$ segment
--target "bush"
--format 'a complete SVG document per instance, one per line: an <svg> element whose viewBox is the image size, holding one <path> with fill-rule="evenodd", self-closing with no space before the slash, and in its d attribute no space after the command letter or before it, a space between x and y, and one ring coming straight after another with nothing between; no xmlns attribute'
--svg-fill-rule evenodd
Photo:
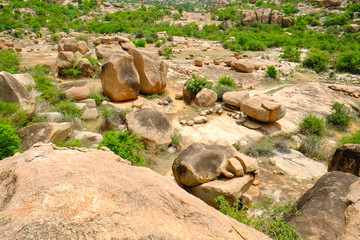
<svg viewBox="0 0 360 240"><path fill-rule="evenodd" d="M60 42L61 40L61 38L59 34L52 34L50 38L51 42L56 43L56 44Z"/></svg>
<svg viewBox="0 0 360 240"><path fill-rule="evenodd" d="M10 72L8 73L14 74L19 72L20 70L20 62L21 56L19 53L15 53L7 50L2 50L4 51L0 51L0 72L3 71Z"/></svg>
<svg viewBox="0 0 360 240"><path fill-rule="evenodd" d="M325 131L325 120L317 117L317 116L311 114L306 117L303 120L300 124L300 130L303 134L310 135L316 135L321 136Z"/></svg>
<svg viewBox="0 0 360 240"><path fill-rule="evenodd" d="M218 83L219 84L224 85L222 86L227 86L232 88L236 88L236 86L234 80L229 76L223 76L219 78Z"/></svg>
<svg viewBox="0 0 360 240"><path fill-rule="evenodd" d="M50 102L50 104L55 104L61 101L65 98L65 95L57 86L52 83L52 79L44 76L41 76L34 79L36 84L36 89L41 92L41 98L42 98Z"/></svg>
<svg viewBox="0 0 360 240"><path fill-rule="evenodd" d="M13 155L18 151L21 140L14 132L14 130L10 124L0 124L0 140L1 138L0 145L0 160L5 159L3 158L9 157Z"/></svg>
<svg viewBox="0 0 360 240"><path fill-rule="evenodd" d="M98 106L105 100L106 101L110 101L110 99L102 94L98 93L95 93L91 94L89 98L92 99L94 99L96 103L97 107Z"/></svg>
<svg viewBox="0 0 360 240"><path fill-rule="evenodd" d="M243 203L240 203L239 200L231 206L224 196L220 196L213 200L216 202L220 212L233 218L238 221L242 223L250 226L262 232L267 235L273 239L283 240L287 239L296 240L301 240L294 226L288 225L285 220L285 215L289 213L295 213L298 217L302 213L296 209L296 200L291 200L281 205L275 203L274 199L267 197L265 202L260 205L255 205L247 206ZM250 218L247 211L257 212L260 214L255 214Z"/></svg>
<svg viewBox="0 0 360 240"><path fill-rule="evenodd" d="M337 70L351 73L356 74L360 74L360 51L346 51L341 54L338 61L335 66L335 67Z"/></svg>
<svg viewBox="0 0 360 240"><path fill-rule="evenodd" d="M72 102L68 100L64 101L62 101L58 103L54 106L53 111L55 111L60 112L64 121L72 121L74 118L79 117L82 115L82 111Z"/></svg>
<svg viewBox="0 0 360 240"><path fill-rule="evenodd" d="M51 71L51 67L47 65L44 65L38 64L29 68L28 72L34 79L40 77L47 76Z"/></svg>
<svg viewBox="0 0 360 240"><path fill-rule="evenodd" d="M280 57L289 61L294 62L300 62L300 58L301 52L297 47L291 46L286 46L283 51L283 54L280 55Z"/></svg>
<svg viewBox="0 0 360 240"><path fill-rule="evenodd" d="M81 41L85 41L88 45L90 37L90 36L86 34L82 34L77 36L76 35L75 39Z"/></svg>
<svg viewBox="0 0 360 240"><path fill-rule="evenodd" d="M266 142L260 142L258 143L254 143L252 144L248 147L247 148L245 152L248 155L253 157L268 156L273 156L274 154L273 150L276 149L270 143Z"/></svg>
<svg viewBox="0 0 360 240"><path fill-rule="evenodd" d="M13 103L9 103L0 101L0 124L7 124L12 125L12 126L16 131L32 122L38 122L42 119L38 119L35 115L32 119L30 115L29 115L27 111L21 109L19 105Z"/></svg>
<svg viewBox="0 0 360 240"><path fill-rule="evenodd" d="M118 132L108 131L104 136L103 141L99 144L98 148L105 146L107 147L116 154L123 158L129 160L133 165L140 166L144 166L144 162L145 162L144 158L140 154L145 148L144 144L139 141L142 139L134 134L130 134L128 131L124 132Z"/></svg>
<svg viewBox="0 0 360 240"><path fill-rule="evenodd" d="M79 62L77 62L71 67L67 67L62 69L60 75L64 76L64 77L73 79L76 78L82 74L82 70L80 66L79 67Z"/></svg>
<svg viewBox="0 0 360 240"><path fill-rule="evenodd" d="M142 48L146 47L147 42L145 40L141 39L138 40L134 42L134 43L137 48Z"/></svg>
<svg viewBox="0 0 360 240"><path fill-rule="evenodd" d="M339 146L350 143L353 144L360 144L360 131L357 131L357 132L353 134L350 136L343 137L339 142L338 145Z"/></svg>
<svg viewBox="0 0 360 240"><path fill-rule="evenodd" d="M179 149L182 141L182 136L177 129L176 129L174 133L171 136L172 141L171 145L177 149Z"/></svg>
<svg viewBox="0 0 360 240"><path fill-rule="evenodd" d="M267 68L265 77L269 77L275 79L277 78L278 71L276 70L275 66L271 65L272 66L268 66L268 68Z"/></svg>
<svg viewBox="0 0 360 240"><path fill-rule="evenodd" d="M171 48L169 48L164 51L162 51L162 55L166 57L166 59L170 59L172 54L173 54L173 49Z"/></svg>
<svg viewBox="0 0 360 240"><path fill-rule="evenodd" d="M317 51L319 52L312 52L303 62L303 66L312 69L317 73L323 72L323 71L327 70L327 66L329 61L329 59L328 55L324 52Z"/></svg>
<svg viewBox="0 0 360 240"><path fill-rule="evenodd" d="M218 101L222 101L222 99L223 95L227 92L235 91L238 89L235 87L230 87L225 85L219 84L218 84L213 87L212 86L212 90L217 94L217 99Z"/></svg>
<svg viewBox="0 0 360 240"><path fill-rule="evenodd" d="M312 135L308 136L304 139L303 140L299 149L299 151L303 153L305 156L319 160L326 161L328 157L324 149L325 148L325 144L321 137L316 135Z"/></svg>
<svg viewBox="0 0 360 240"><path fill-rule="evenodd" d="M330 114L327 119L328 121L331 125L345 127L349 125L350 119L350 109L345 106L344 104L340 104L339 102L334 102L332 106L333 113Z"/></svg>
<svg viewBox="0 0 360 240"><path fill-rule="evenodd" d="M188 80L187 84L186 86L190 93L192 98L195 97L198 92L200 92L202 88L209 88L209 90L212 86L212 83L208 81L207 81L206 77L202 78L201 78L194 74L192 78Z"/></svg>
<svg viewBox="0 0 360 240"><path fill-rule="evenodd" d="M73 139L63 142L56 142L56 145L59 147L65 147L67 148L76 147L80 148L83 147L83 142L79 139Z"/></svg>

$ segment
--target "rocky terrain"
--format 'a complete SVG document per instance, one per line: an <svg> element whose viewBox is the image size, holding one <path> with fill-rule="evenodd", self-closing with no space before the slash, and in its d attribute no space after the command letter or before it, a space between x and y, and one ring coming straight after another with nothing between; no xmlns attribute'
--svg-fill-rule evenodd
<svg viewBox="0 0 360 240"><path fill-rule="evenodd" d="M47 7L67 16L74 14L73 19L65 19L73 28L52 31L50 21L56 25L49 12L46 27L25 19L45 15L37 8L17 8L17 1L0 1L1 16L12 15L11 25L22 18L25 25L9 30L4 25L0 37L0 137L2 142L0 156L0 239L310 239L358 239L359 193L359 96L359 50L356 45L351 59L348 54L348 44L357 38L359 4L336 1L322 1L275 4L271 2L250 1L248 5L235 2L218 1L215 5L191 3L195 12L188 12L171 2L165 7L157 6L154 11L151 1L144 4L100 1L46 1ZM317 41L315 50L305 43L301 45L299 34L310 40L310 34L327 34L343 17L350 17L347 25L339 24L338 38L346 39L341 47ZM119 30L113 21L120 21L125 15L127 23L153 21L154 29ZM291 43L268 44L269 38L246 40L245 34L266 34L258 31L279 31L279 41L295 41ZM280 234L261 221L280 224ZM226 30L228 34L219 39L214 36ZM234 34L231 29L235 27L244 31ZM206 12L197 8L213 6ZM46 3L36 0L37 7ZM86 24L77 29L81 21Z"/></svg>

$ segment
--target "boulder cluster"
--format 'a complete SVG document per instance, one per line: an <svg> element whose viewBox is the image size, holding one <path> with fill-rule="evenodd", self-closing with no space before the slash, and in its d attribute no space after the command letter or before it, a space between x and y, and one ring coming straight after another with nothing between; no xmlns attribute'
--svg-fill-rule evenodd
<svg viewBox="0 0 360 240"><path fill-rule="evenodd" d="M256 10L247 10L243 11L242 16L242 24L245 26L249 26L256 22L263 24L270 24L274 26L274 25L278 24L285 27L290 27L292 24L292 20L289 18L284 16L280 11L269 9L258 9Z"/></svg>

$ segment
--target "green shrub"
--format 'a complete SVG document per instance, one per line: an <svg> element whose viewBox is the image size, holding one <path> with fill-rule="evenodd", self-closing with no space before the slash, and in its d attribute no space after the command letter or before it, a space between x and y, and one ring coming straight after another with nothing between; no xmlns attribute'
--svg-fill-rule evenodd
<svg viewBox="0 0 360 240"><path fill-rule="evenodd" d="M285 46L284 51L283 49L283 54L280 55L280 57L289 61L294 62L300 62L300 58L301 52L297 47L291 46Z"/></svg>
<svg viewBox="0 0 360 240"><path fill-rule="evenodd" d="M198 92L200 92L202 88L209 88L209 90L212 86L212 83L208 81L207 81L206 77L202 78L201 78L194 74L192 78L188 80L187 84L186 86L190 93L192 98L195 97Z"/></svg>
<svg viewBox="0 0 360 240"><path fill-rule="evenodd" d="M128 131L124 132L118 132L108 131L104 136L103 141L98 145L99 150L102 145L107 147L116 154L125 159L129 160L133 165L140 166L144 166L145 159L140 154L145 148L144 144L140 140L142 139L134 134L130 134Z"/></svg>
<svg viewBox="0 0 360 240"><path fill-rule="evenodd" d="M80 66L79 67L79 62L77 62L71 67L67 67L62 69L60 73L61 76L65 76L64 77L73 79L76 78L82 74L82 70Z"/></svg>
<svg viewBox="0 0 360 240"><path fill-rule="evenodd" d="M337 70L351 73L356 74L360 74L360 51L350 50L352 51L348 51L341 53L338 61L335 66L335 67Z"/></svg>
<svg viewBox="0 0 360 240"><path fill-rule="evenodd" d="M325 120L317 117L317 116L310 114L308 116L304 118L302 122L300 124L300 130L303 134L310 135L316 135L321 136L325 131Z"/></svg>
<svg viewBox="0 0 360 240"><path fill-rule="evenodd" d="M52 110L55 111L60 112L64 121L72 121L74 118L79 117L82 115L82 111L72 102L68 100L64 101L62 101L56 104Z"/></svg>
<svg viewBox="0 0 360 240"><path fill-rule="evenodd" d="M0 51L0 72L3 71L10 72L8 73L14 74L19 72L20 70L20 64L21 56L19 53L13 52L7 50L4 50Z"/></svg>
<svg viewBox="0 0 360 240"><path fill-rule="evenodd" d="M110 99L102 94L98 93L95 93L91 94L89 98L92 99L94 99L96 103L97 107L98 106L105 100L106 101L110 101Z"/></svg>
<svg viewBox="0 0 360 240"><path fill-rule="evenodd" d="M81 41L85 41L88 45L90 37L90 36L86 34L81 34L77 36L76 35L75 39Z"/></svg>
<svg viewBox="0 0 360 240"><path fill-rule="evenodd" d="M176 129L174 133L171 135L171 139L172 139L171 145L177 149L179 149L182 141L182 136L177 129Z"/></svg>
<svg viewBox="0 0 360 240"><path fill-rule="evenodd" d="M65 148L77 147L79 148L83 147L84 143L79 139L73 139L63 142L56 142L56 145L59 147L67 147Z"/></svg>
<svg viewBox="0 0 360 240"><path fill-rule="evenodd" d="M38 121L35 116L31 117L28 113L28 112L22 109L21 109L19 105L13 103L9 103L0 101L0 124L10 124L16 131L34 121Z"/></svg>
<svg viewBox="0 0 360 240"><path fill-rule="evenodd" d="M29 68L28 72L35 80L35 78L47 76L51 71L51 67L47 65L44 65L38 64Z"/></svg>
<svg viewBox="0 0 360 240"><path fill-rule="evenodd" d="M319 160L325 161L329 158L328 157L325 150L324 151L325 145L325 143L320 136L314 135L310 135L303 139L299 149L300 153L301 151L305 156Z"/></svg>
<svg viewBox="0 0 360 240"><path fill-rule="evenodd" d="M273 156L274 154L273 150L274 151L275 149L273 145L272 147L272 144L268 142L257 142L259 143L254 143L247 147L246 151L244 152L248 155L253 157L268 156Z"/></svg>
<svg viewBox="0 0 360 240"><path fill-rule="evenodd" d="M223 76L219 78L218 83L219 84L233 88L237 88L236 87L234 80L229 76Z"/></svg>
<svg viewBox="0 0 360 240"><path fill-rule="evenodd" d="M108 105L107 106L103 106L100 110L100 114L103 118L105 120L114 118L119 115L119 113L114 106Z"/></svg>
<svg viewBox="0 0 360 240"><path fill-rule="evenodd" d="M14 132L14 130L10 124L0 124L0 140L1 138L0 145L0 160L5 159L3 158L9 157L15 154L19 149L19 144L21 140Z"/></svg>
<svg viewBox="0 0 360 240"><path fill-rule="evenodd" d="M302 213L296 209L296 200L291 200L283 204L275 203L274 199L267 197L265 202L260 205L252 205L248 207L244 203L240 203L239 200L231 206L224 196L220 196L213 200L218 204L219 211L226 215L228 215L238 221L242 223L250 226L262 232L267 235L273 239L282 240L301 240L294 226L288 225L285 220L285 215L289 213L293 213L298 216ZM250 218L247 211L257 212L260 214L255 214Z"/></svg>
<svg viewBox="0 0 360 240"><path fill-rule="evenodd" d="M157 94L150 94L152 95L147 95L143 96L147 99L152 100L159 98L159 95Z"/></svg>
<svg viewBox="0 0 360 240"><path fill-rule="evenodd" d="M275 66L271 65L272 66L268 66L268 68L267 68L265 77L269 77L275 79L277 78L278 71L276 70Z"/></svg>
<svg viewBox="0 0 360 240"><path fill-rule="evenodd" d="M162 55L166 57L166 59L170 59L173 53L173 49L171 48L169 48L164 51L162 51Z"/></svg>
<svg viewBox="0 0 360 240"><path fill-rule="evenodd" d="M61 38L59 34L52 34L50 38L51 42L55 43L59 43L61 40Z"/></svg>
<svg viewBox="0 0 360 240"><path fill-rule="evenodd" d="M55 104L61 101L65 98L65 95L57 86L52 83L52 79L44 76L41 76L34 79L36 84L36 89L41 92L41 98L42 98L50 102L50 104Z"/></svg>
<svg viewBox="0 0 360 240"><path fill-rule="evenodd" d="M350 143L353 144L360 144L360 131L357 131L357 132L353 134L350 136L346 136L341 139L337 145L339 146Z"/></svg>
<svg viewBox="0 0 360 240"><path fill-rule="evenodd" d="M342 104L338 102L334 102L332 106L333 113L330 114L327 119L329 124L336 126L345 127L349 125L350 119L350 109L343 104Z"/></svg>
<svg viewBox="0 0 360 240"><path fill-rule="evenodd" d="M147 42L145 40L141 39L138 40L134 42L134 43L137 48L142 48L146 47Z"/></svg>
<svg viewBox="0 0 360 240"><path fill-rule="evenodd" d="M235 91L239 90L235 87L231 87L224 85L220 84L216 84L212 89L217 95L217 99L218 101L222 101L223 94L227 92Z"/></svg>
<svg viewBox="0 0 360 240"><path fill-rule="evenodd" d="M329 59L328 55L324 52L323 52L317 51L319 52L313 52L304 60L302 64L306 67L312 69L317 73L323 72L323 71L327 70L327 66L329 61Z"/></svg>

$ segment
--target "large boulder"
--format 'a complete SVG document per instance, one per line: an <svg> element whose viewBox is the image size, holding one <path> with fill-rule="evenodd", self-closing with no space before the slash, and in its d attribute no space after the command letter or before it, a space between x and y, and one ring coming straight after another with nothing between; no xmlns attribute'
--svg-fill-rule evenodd
<svg viewBox="0 0 360 240"><path fill-rule="evenodd" d="M342 235L337 239L340 240L354 240L359 239L360 235L360 227L359 229L360 223L360 181L359 178L356 182L351 185L348 191L348 193L344 199L347 206L345 213L345 226Z"/></svg>
<svg viewBox="0 0 360 240"><path fill-rule="evenodd" d="M277 102L272 99L264 97L252 97L254 98L250 98L243 101L241 107L241 111L245 114L261 122L267 123L271 123L276 121L280 119L285 116L286 112L286 111L285 107L281 104Z"/></svg>
<svg viewBox="0 0 360 240"><path fill-rule="evenodd" d="M157 61L143 54L139 51L135 49L131 49L127 52L133 56L134 60L135 66L139 74L140 80L140 92L146 94L162 94L165 90L167 78L167 73L168 65L163 61Z"/></svg>
<svg viewBox="0 0 360 240"><path fill-rule="evenodd" d="M96 75L95 74L93 70L93 67L89 60L85 58L81 58L80 60L79 58L79 66L81 69L81 76L87 78L92 78Z"/></svg>
<svg viewBox="0 0 360 240"><path fill-rule="evenodd" d="M126 55L126 52L122 50L122 49L118 42L111 42L104 44L100 44L95 47L95 51L98 58L103 59L109 58L112 54L117 53L121 53L125 55Z"/></svg>
<svg viewBox="0 0 360 240"><path fill-rule="evenodd" d="M345 144L337 149L328 165L328 170L329 172L334 171L339 171L353 174L357 176L360 176L360 145L358 144Z"/></svg>
<svg viewBox="0 0 360 240"><path fill-rule="evenodd" d="M23 150L27 149L36 143L40 142L47 143L51 142L55 143L59 141L64 141L71 135L73 128L73 124L65 122L63 123L57 123L44 122L40 123L36 123L25 127L19 131L19 135L22 140L19 147Z"/></svg>
<svg viewBox="0 0 360 240"><path fill-rule="evenodd" d="M131 99L136 99L138 95L140 88L140 79L134 63L134 58L129 55L124 55L121 53L114 53L108 60L103 63L102 68L101 81L104 93L108 97L113 101L123 101Z"/></svg>
<svg viewBox="0 0 360 240"><path fill-rule="evenodd" d="M250 98L249 93L248 91L235 91L233 92L228 92L224 93L222 99L224 103L234 107L240 108L242 104L243 101L249 98Z"/></svg>
<svg viewBox="0 0 360 240"><path fill-rule="evenodd" d="M259 232L226 216L180 188L171 180L154 172L150 169L131 166L124 160L110 151L87 149L75 150L61 149L48 145L38 145L25 152L0 161L0 239L4 240L17 239L161 239L165 240L176 239L191 239L270 240L270 238Z"/></svg>
<svg viewBox="0 0 360 240"><path fill-rule="evenodd" d="M4 102L14 103L20 105L23 109L28 111L30 113L28 114L33 114L35 110L35 101L34 99L23 85L13 76L10 73L6 72L0 72L0 100Z"/></svg>
<svg viewBox="0 0 360 240"><path fill-rule="evenodd" d="M244 26L249 26L253 24L257 19L256 14L254 10L244 10L242 14L242 22Z"/></svg>
<svg viewBox="0 0 360 240"><path fill-rule="evenodd" d="M299 216L291 216L288 223L295 226L302 239L307 240L317 239L336 240L341 234L345 224L344 215L346 207L345 203L341 199L345 197L350 185L359 178L351 174L334 171L326 174L318 180L316 184L303 195L299 200L297 208L302 214Z"/></svg>
<svg viewBox="0 0 360 240"><path fill-rule="evenodd" d="M173 129L169 121L165 115L153 109L147 108L149 109L143 109L133 112L126 114L126 123L128 128L131 133L135 133L148 143L147 146L148 148L164 145L168 146L172 141L170 136L173 132Z"/></svg>
<svg viewBox="0 0 360 240"><path fill-rule="evenodd" d="M65 91L65 95L66 99L71 99L76 101L86 99L90 97L91 93L90 87L87 85L79 87L72 87L69 89Z"/></svg>
<svg viewBox="0 0 360 240"><path fill-rule="evenodd" d="M217 94L212 90L207 88L203 88L200 92L196 94L195 99L195 103L200 107L207 107L214 106L217 100Z"/></svg>
<svg viewBox="0 0 360 240"><path fill-rule="evenodd" d="M89 51L89 47L87 45L85 41L67 41L69 42L65 42L63 46L64 51L70 51L74 53L79 52L84 55L85 54Z"/></svg>
<svg viewBox="0 0 360 240"><path fill-rule="evenodd" d="M241 60L234 61L232 64L237 71L248 73L252 73L254 71L255 67L254 63L253 63L248 60L240 59Z"/></svg>
<svg viewBox="0 0 360 240"><path fill-rule="evenodd" d="M270 8L266 9L258 9L255 11L256 17L258 22L262 24L268 24L270 20L270 16L271 10Z"/></svg>

